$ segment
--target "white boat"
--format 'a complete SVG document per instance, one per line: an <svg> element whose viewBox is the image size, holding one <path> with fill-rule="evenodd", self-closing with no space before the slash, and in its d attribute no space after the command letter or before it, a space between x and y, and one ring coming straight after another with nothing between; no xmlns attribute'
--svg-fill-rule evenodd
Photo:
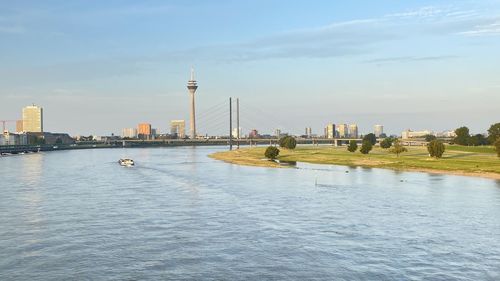
<svg viewBox="0 0 500 281"><path fill-rule="evenodd" d="M133 160L132 159L124 158L125 159L121 159L117 162L122 166L128 166L126 167L134 166L135 164Z"/></svg>

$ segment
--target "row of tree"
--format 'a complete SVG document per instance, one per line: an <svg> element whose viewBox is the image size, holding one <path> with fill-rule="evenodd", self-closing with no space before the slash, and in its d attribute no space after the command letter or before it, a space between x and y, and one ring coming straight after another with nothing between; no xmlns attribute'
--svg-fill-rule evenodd
<svg viewBox="0 0 500 281"><path fill-rule="evenodd" d="M456 129L455 132L456 136L453 141L455 144L462 145L469 145L473 146L482 145L493 145L500 137L500 123L495 123L497 124L492 124L488 130L488 137L486 137L482 134L471 135L468 127L464 126Z"/></svg>

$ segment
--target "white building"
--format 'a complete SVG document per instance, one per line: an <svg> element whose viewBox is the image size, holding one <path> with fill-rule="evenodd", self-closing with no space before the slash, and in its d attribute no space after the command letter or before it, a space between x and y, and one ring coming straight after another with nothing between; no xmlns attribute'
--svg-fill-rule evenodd
<svg viewBox="0 0 500 281"><path fill-rule="evenodd" d="M281 136L281 130L280 129L276 129L274 135L278 138L282 137Z"/></svg>
<svg viewBox="0 0 500 281"><path fill-rule="evenodd" d="M403 131L401 135L403 140L404 139L415 138L419 138L423 137L427 135L435 135L434 132L430 131L431 130L416 131L412 131L408 129L404 131Z"/></svg>
<svg viewBox="0 0 500 281"><path fill-rule="evenodd" d="M453 131L442 131L444 132L436 133L437 138L438 137L447 138L452 138L456 137L456 133Z"/></svg>
<svg viewBox="0 0 500 281"><path fill-rule="evenodd" d="M239 130L238 132L238 128L233 128L232 133L232 137L235 138L239 138L237 137L241 138L242 136L242 130L240 126Z"/></svg>
<svg viewBox="0 0 500 281"><path fill-rule="evenodd" d="M137 138L137 129L135 128L124 128L122 131L122 137L125 138Z"/></svg>
<svg viewBox="0 0 500 281"><path fill-rule="evenodd" d="M374 134L378 139L383 133L383 125L375 125L374 128Z"/></svg>

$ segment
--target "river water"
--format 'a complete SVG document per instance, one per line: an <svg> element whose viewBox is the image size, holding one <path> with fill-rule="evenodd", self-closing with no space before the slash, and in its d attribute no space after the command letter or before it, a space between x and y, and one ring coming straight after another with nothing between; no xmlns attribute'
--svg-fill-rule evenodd
<svg viewBox="0 0 500 281"><path fill-rule="evenodd" d="M297 169L276 169L236 166L210 159L207 155L222 148L198 147L174 148L75 150L0 157L0 280L500 280L500 182L488 179L337 166L299 164ZM119 166L116 161L123 156L136 159L136 167L128 168Z"/></svg>

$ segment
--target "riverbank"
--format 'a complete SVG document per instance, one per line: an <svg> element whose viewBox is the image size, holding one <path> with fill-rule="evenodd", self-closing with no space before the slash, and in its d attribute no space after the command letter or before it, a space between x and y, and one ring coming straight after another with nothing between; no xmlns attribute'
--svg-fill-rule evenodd
<svg viewBox="0 0 500 281"><path fill-rule="evenodd" d="M351 153L347 151L345 147L315 146L301 146L293 150L280 149L279 161L293 161L317 164L327 164L381 168L386 168L396 170L412 171L458 175L482 177L500 180L500 160L496 155L493 149L482 149L472 148L468 149L461 147L449 146L441 159L430 158L425 147L408 147L409 151L402 154L398 157L381 148L374 148L368 155L364 155L359 152ZM252 166L283 168L277 163L263 159L266 147L257 147L214 153L209 156L212 158L234 164Z"/></svg>

